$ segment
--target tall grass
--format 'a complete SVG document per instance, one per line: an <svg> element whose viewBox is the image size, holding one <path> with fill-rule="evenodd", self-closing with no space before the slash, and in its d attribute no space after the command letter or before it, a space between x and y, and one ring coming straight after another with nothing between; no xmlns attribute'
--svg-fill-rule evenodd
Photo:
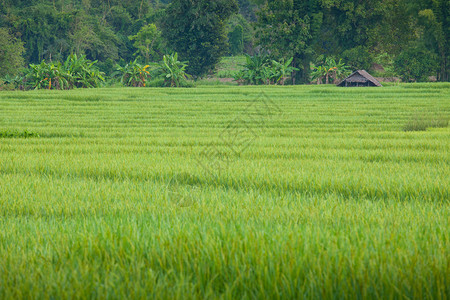
<svg viewBox="0 0 450 300"><path fill-rule="evenodd" d="M418 111L431 116L448 114L450 89L417 84L373 89L341 89L333 87L270 87L202 86L191 89L110 89L63 91L0 92L0 133L7 133L0 141L0 299L100 298L241 299L381 299L446 299L450 297L450 219L448 154L450 131L448 127L405 132L404 127ZM220 169L204 169L212 161L201 152L212 144L225 152L229 141L219 138L230 123L243 117L257 134L246 149L235 155ZM251 123L244 111L260 94L262 90L279 109L262 123ZM24 132L37 134L22 137Z"/></svg>

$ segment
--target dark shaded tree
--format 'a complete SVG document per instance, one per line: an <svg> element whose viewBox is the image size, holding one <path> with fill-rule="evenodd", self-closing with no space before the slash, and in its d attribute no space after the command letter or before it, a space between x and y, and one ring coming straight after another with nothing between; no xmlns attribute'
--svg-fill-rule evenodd
<svg viewBox="0 0 450 300"><path fill-rule="evenodd" d="M23 43L18 39L9 34L8 30L5 28L0 28L0 77L7 75L13 75L17 73L20 68L24 66L24 60L22 54L24 51Z"/></svg>
<svg viewBox="0 0 450 300"><path fill-rule="evenodd" d="M277 58L285 57L293 57L293 67L301 69L297 74L293 76L293 83L295 84L295 79L305 82L309 82L310 62L314 55L314 50L313 46L319 35L323 21L323 14L320 9L320 5L319 1L286 0L267 0L260 8L257 14L258 16L256 37L259 44Z"/></svg>
<svg viewBox="0 0 450 300"><path fill-rule="evenodd" d="M428 77L436 74L436 72L438 69L438 57L436 54L422 46L415 48L411 47L407 49L398 56L397 56L395 60L394 65L398 73L401 77L403 81L409 82L414 81L423 82L428 81Z"/></svg>
<svg viewBox="0 0 450 300"><path fill-rule="evenodd" d="M243 27L239 24L234 27L234 29L228 35L230 46L230 52L233 56L234 55L242 54L244 49L244 42Z"/></svg>
<svg viewBox="0 0 450 300"><path fill-rule="evenodd" d="M189 62L188 73L195 76L202 76L213 70L220 59L227 52L228 48L227 38L225 29L226 21L230 16L238 11L238 6L235 0L218 0L214 1L204 0L174 0L168 7L166 11L166 15L163 22L163 34L174 51L179 53L181 60L185 60Z"/></svg>

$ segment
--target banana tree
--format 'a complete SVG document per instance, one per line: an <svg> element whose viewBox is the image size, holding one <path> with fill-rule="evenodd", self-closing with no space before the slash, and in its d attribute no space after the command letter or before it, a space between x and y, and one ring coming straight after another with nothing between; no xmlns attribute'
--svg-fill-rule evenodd
<svg viewBox="0 0 450 300"><path fill-rule="evenodd" d="M163 56L163 60L158 64L158 68L157 70L160 76L164 78L165 86L175 87L179 87L181 85L182 81L186 80L192 76L188 75L185 71L188 65L186 62L182 62L178 60L178 53Z"/></svg>
<svg viewBox="0 0 450 300"><path fill-rule="evenodd" d="M99 87L101 81L104 81L103 73L98 70L95 65L98 61L91 61L87 59L85 55L79 56L79 57L75 54L69 56L64 64L64 68L69 75L73 78L72 84L79 88L92 88Z"/></svg>
<svg viewBox="0 0 450 300"><path fill-rule="evenodd" d="M342 60L343 59L338 59L340 60L336 63L335 68L333 74L334 82L335 84L339 82L342 79L350 75L351 71L345 64Z"/></svg>
<svg viewBox="0 0 450 300"><path fill-rule="evenodd" d="M119 74L121 78L121 83L126 86L133 87L146 87L146 82L150 77L150 72L148 71L149 65L144 66L138 63L137 59L127 64L123 67L117 64L117 71L113 75Z"/></svg>
<svg viewBox="0 0 450 300"><path fill-rule="evenodd" d="M70 87L69 83L70 79L70 75L66 72L60 63L55 64L42 61L40 65L31 64L29 69L26 75L27 82L35 89L67 89Z"/></svg>
<svg viewBox="0 0 450 300"><path fill-rule="evenodd" d="M325 84L329 84L331 78L335 84L339 79L349 74L349 70L345 64L341 59L337 62L334 58L326 58L324 62L317 66L313 65L313 70L311 74L311 79L319 84L323 83L324 78L325 80Z"/></svg>
<svg viewBox="0 0 450 300"><path fill-rule="evenodd" d="M285 62L284 57L280 62L273 60L272 59L272 64L274 69L275 81L276 84L279 84L284 85L290 74L291 74L295 71L299 71L299 69L291 66L293 59L293 57L292 57L286 61Z"/></svg>
<svg viewBox="0 0 450 300"><path fill-rule="evenodd" d="M327 72L325 67L321 66L313 66L313 70L311 73L311 79L319 85L323 83L323 80Z"/></svg>

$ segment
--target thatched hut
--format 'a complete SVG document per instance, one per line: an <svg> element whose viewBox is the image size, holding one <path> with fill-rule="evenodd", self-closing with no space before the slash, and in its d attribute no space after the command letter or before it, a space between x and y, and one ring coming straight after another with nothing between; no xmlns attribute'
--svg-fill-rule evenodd
<svg viewBox="0 0 450 300"><path fill-rule="evenodd" d="M358 70L353 73L342 81L336 86L345 87L367 87L371 86L378 87L382 87L382 86L379 81L372 76L367 72L364 70Z"/></svg>

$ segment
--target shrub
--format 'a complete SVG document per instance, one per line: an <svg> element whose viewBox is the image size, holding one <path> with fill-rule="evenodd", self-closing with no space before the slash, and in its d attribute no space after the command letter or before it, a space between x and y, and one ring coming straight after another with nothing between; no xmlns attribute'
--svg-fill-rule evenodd
<svg viewBox="0 0 450 300"><path fill-rule="evenodd" d="M239 24L237 24L234 28L228 35L229 42L230 46L230 52L233 56L235 55L242 54L244 49L244 40L243 27Z"/></svg>
<svg viewBox="0 0 450 300"><path fill-rule="evenodd" d="M395 60L394 63L395 71L399 74L403 81L408 82L423 82L428 81L429 76L437 73L438 67L438 59L435 53L423 47L416 47L414 48L409 48L401 53Z"/></svg>
<svg viewBox="0 0 450 300"><path fill-rule="evenodd" d="M150 65L141 65L135 60L127 64L123 67L117 64L117 71L112 75L115 76L119 75L121 83L130 87L144 87L148 86L155 87L189 87L194 85L186 80L192 77L185 72L186 67L188 66L186 62L180 62L178 59L178 53L168 55L164 55L162 61L158 63L154 63Z"/></svg>
<svg viewBox="0 0 450 300"><path fill-rule="evenodd" d="M20 68L24 66L24 60L22 55L25 50L23 44L21 40L12 36L6 28L0 28L0 77L7 75L17 74L17 72Z"/></svg>
<svg viewBox="0 0 450 300"><path fill-rule="evenodd" d="M342 53L342 58L351 69L356 70L369 70L371 67L373 63L373 59L367 48L362 46L357 46L357 47L347 50Z"/></svg>

